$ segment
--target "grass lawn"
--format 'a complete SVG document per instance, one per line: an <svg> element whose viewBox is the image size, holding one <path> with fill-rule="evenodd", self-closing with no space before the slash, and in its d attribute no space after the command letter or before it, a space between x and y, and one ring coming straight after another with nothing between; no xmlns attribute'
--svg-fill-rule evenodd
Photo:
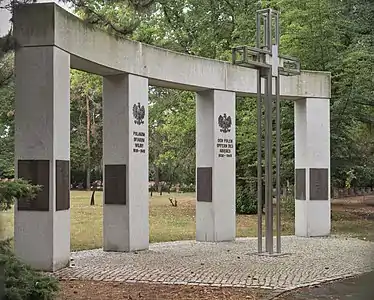
<svg viewBox="0 0 374 300"><path fill-rule="evenodd" d="M150 225L150 242L156 242L195 239L195 195L187 193L185 194L174 194L170 195L166 194L162 196L156 195L150 198L150 217L149 221ZM91 192L77 191L71 191L71 244L72 250L77 250L97 248L102 247L102 192L96 192L96 206L89 206ZM333 206L333 214L332 219L333 233L337 233L374 240L374 207L365 208L353 206L348 207L341 205ZM236 220L237 224L237 236L241 237L256 236L257 226L257 216L238 215ZM13 210L0 213L2 220L2 225L0 235L10 237L13 235ZM283 215L282 224L282 235L290 235L294 234L293 220ZM178 207L173 207L168 200L169 196L177 197Z"/></svg>

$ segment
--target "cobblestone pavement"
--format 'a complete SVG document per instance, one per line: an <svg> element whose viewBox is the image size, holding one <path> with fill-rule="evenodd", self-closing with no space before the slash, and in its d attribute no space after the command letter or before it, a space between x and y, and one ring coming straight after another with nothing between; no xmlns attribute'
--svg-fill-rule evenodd
<svg viewBox="0 0 374 300"><path fill-rule="evenodd" d="M213 286L248 287L257 287L288 290L295 288L347 277L371 271L374 264L373 255L374 243L356 239L332 237L328 238L301 238L288 236L282 238L282 256L260 256L255 253L257 249L257 238L238 238L235 242L227 243L201 243L193 241L185 241L151 244L149 250L132 253L104 252L100 249L76 252L72 254L72 266L54 273L59 279L67 279L136 282L147 282L169 284L184 284Z"/></svg>

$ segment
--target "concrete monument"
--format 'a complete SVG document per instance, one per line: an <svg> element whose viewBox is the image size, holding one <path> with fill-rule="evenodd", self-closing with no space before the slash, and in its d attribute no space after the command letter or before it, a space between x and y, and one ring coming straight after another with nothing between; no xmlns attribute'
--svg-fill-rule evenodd
<svg viewBox="0 0 374 300"><path fill-rule="evenodd" d="M257 95L257 71L225 62L186 55L128 40L119 40L101 31L93 29L54 3L17 6L14 16L14 34L19 46L16 51L16 122L15 145L16 175L45 186L35 201L20 200L15 206L15 253L22 260L39 270L53 271L68 265L70 257L70 232L69 163L70 159L69 73L71 67L103 76L104 160L104 218L103 223L104 251L127 251L147 249L149 244L148 209L148 85L196 91L197 127L197 185L196 240L201 241L229 241L235 238L235 95ZM295 77L280 77L280 97L295 102L296 176L296 234L302 236L318 236L330 234L330 169L329 118L330 73L306 71Z"/></svg>

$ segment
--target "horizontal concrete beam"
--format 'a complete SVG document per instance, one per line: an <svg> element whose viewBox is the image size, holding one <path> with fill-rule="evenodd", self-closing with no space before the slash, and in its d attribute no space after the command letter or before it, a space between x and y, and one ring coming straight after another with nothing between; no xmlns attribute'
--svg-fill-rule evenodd
<svg viewBox="0 0 374 300"><path fill-rule="evenodd" d="M226 90L235 92L241 95L256 95L257 81L256 70L232 65L231 63L178 53L127 39L118 39L100 30L88 25L78 18L54 3L36 3L17 7L14 16L15 25L14 32L18 45L22 47L54 45L71 54L71 67L104 76L125 73L129 73L149 78L149 84L158 86L195 91L200 91L208 89ZM291 99L306 98L330 98L330 73L303 71L300 76L286 77L281 77L281 94L283 98Z"/></svg>

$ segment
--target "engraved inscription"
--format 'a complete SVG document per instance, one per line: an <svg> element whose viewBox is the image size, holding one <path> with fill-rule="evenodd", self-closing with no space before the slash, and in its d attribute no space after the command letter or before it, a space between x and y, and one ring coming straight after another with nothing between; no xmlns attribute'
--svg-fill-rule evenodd
<svg viewBox="0 0 374 300"><path fill-rule="evenodd" d="M133 131L133 152L136 153L146 153L146 146L145 148L146 140L146 136L145 132L139 131Z"/></svg>
<svg viewBox="0 0 374 300"><path fill-rule="evenodd" d="M311 168L310 171L310 200L328 200L328 169L326 168Z"/></svg>
<svg viewBox="0 0 374 300"><path fill-rule="evenodd" d="M233 157L233 150L234 148L233 139L227 138L218 138L217 141L217 147L218 157L221 158L225 158L225 157L229 158Z"/></svg>

